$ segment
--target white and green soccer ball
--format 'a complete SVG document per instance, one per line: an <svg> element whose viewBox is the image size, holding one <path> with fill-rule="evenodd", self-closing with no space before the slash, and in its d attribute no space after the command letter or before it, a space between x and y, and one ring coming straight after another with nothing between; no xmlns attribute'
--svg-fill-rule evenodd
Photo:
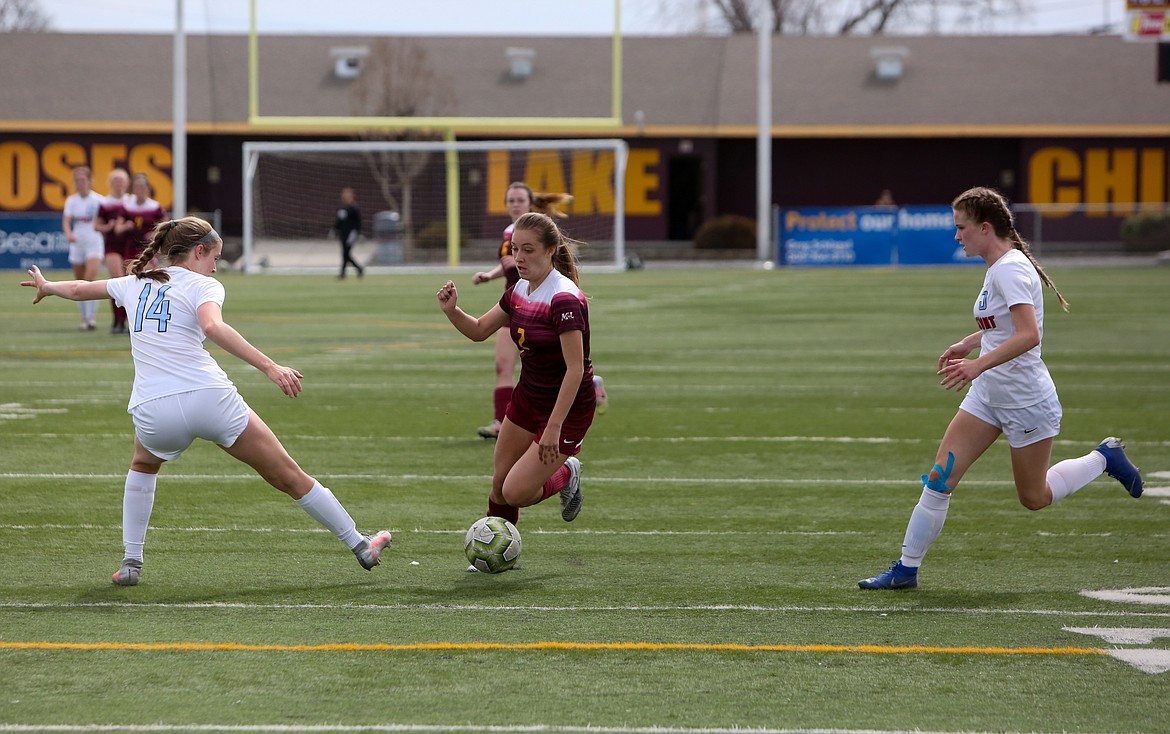
<svg viewBox="0 0 1170 734"><path fill-rule="evenodd" d="M521 552L521 537L515 525L501 517L488 516L479 519L469 528L465 536L465 553L469 562L482 573L497 573L511 569L515 564Z"/></svg>

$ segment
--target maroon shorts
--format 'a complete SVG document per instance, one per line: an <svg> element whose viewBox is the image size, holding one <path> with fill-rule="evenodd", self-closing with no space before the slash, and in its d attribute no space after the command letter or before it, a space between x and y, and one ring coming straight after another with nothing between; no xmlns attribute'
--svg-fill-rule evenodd
<svg viewBox="0 0 1170 734"><path fill-rule="evenodd" d="M586 434L593 420L596 404L596 397L592 377L584 381L566 417L561 431L559 452L563 455L574 456L579 453ZM517 384L506 412L506 418L521 428L536 435L537 442L547 425L556 398L550 400L535 398L525 389Z"/></svg>
<svg viewBox="0 0 1170 734"><path fill-rule="evenodd" d="M124 247L121 243L107 239L104 245L104 250L106 255L113 254L123 255Z"/></svg>

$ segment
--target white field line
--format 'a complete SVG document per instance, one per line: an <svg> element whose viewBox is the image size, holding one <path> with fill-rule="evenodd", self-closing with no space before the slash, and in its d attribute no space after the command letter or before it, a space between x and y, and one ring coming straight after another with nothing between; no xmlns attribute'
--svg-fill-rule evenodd
<svg viewBox="0 0 1170 734"><path fill-rule="evenodd" d="M892 445L899 444L922 445L937 445L939 436L920 437L852 436L790 436L627 436L590 438L589 442L652 443L674 444L687 443L761 443L766 444L789 443L814 443ZM467 437L446 435L434 436L394 436L367 434L282 434L282 439L300 441L356 442L375 441L382 443L445 443L462 444L468 441ZM44 432L12 432L5 435L14 438L39 439L54 439L77 438L91 441L96 439L87 434ZM1056 439L1053 445L1083 448L1087 451L1097 446L1091 441L1082 441L1067 439ZM1141 441L1126 439L1126 447L1150 447L1159 448L1170 447L1170 441ZM109 440L123 442L128 441L128 435L110 435ZM1151 472L1150 477L1170 477L1170 472Z"/></svg>
<svg viewBox="0 0 1170 734"><path fill-rule="evenodd" d="M547 530L540 528L525 528L525 535L638 536L857 536L869 535L858 531L797 531L775 530L749 531L675 530L604 530L590 529L568 530ZM193 526L189 527L157 526L151 525L148 530L156 532L199 533L247 533L330 534L326 528L216 527ZM0 530L24 531L57 530L73 531L88 530L116 532L122 530L120 525L77 524L0 524ZM395 534L450 535L465 535L466 529L414 529L389 528ZM1073 534L1077 537L1110 537L1109 532L1090 536L1083 534Z"/></svg>
<svg viewBox="0 0 1170 734"><path fill-rule="evenodd" d="M779 613L837 613L887 616L893 614L958 614L978 616L1006 615L1027 615L1045 617L1109 618L1170 618L1170 612L1110 611L1086 611L1039 609L949 608L880 606L776 606L719 604L699 605L521 605L443 604L324 604L303 603L296 604L229 602L0 602L0 609L105 609L109 608L181 610L335 610L384 612L389 611L488 612L561 613L706 613L710 612Z"/></svg>
<svg viewBox="0 0 1170 734"><path fill-rule="evenodd" d="M772 478L737 478L733 477L713 478L679 477L607 477L589 476L588 483L700 485L829 485L913 487L917 482L912 478L886 479ZM490 475L392 474L364 473L319 473L320 478L330 480L370 480L386 482L484 482L490 480ZM125 480L126 473L48 472L0 472L0 479L34 479ZM165 472L159 476L165 480L210 481L260 481L255 473L208 474L174 473ZM998 486L1011 486L1010 480L965 480L963 485Z"/></svg>
<svg viewBox="0 0 1170 734"><path fill-rule="evenodd" d="M694 727L660 726L629 727L613 726L574 726L541 724L529 725L504 725L381 724L364 725L320 724L291 725L281 724L232 725L228 724L193 724L189 725L161 724L134 725L130 724L61 724L29 725L0 723L0 732L40 733L45 732L71 732L90 733L113 732L153 733L190 732L223 732L293 734L382 732L395 733L487 732L494 734L525 734L529 733L568 734L981 734L976 732L937 732L926 730L824 729L762 728L754 727ZM1004 730L997 734L1012 734Z"/></svg>
<svg viewBox="0 0 1170 734"><path fill-rule="evenodd" d="M538 527L525 528L525 535L574 536L693 537L736 537L740 536L761 537L820 537L865 536L886 532L882 529L871 532L854 531L736 530L638 530L571 529L551 530ZM199 533L316 534L330 534L327 529L319 527L294 528L280 527L256 527L160 526L150 525L150 532ZM55 523L17 524L0 524L0 530L21 531L79 531L120 532L122 526L110 524L77 523L73 524ZM466 529L420 528L405 529L390 527L390 531L396 535L416 534L423 535L465 535ZM1035 536L1046 538L1104 538L1115 537L1113 532L1089 533L1072 532L1058 533L1037 530ZM979 537L998 535L1020 537L1014 534L980 532ZM1164 534L1149 534L1145 538L1163 538Z"/></svg>

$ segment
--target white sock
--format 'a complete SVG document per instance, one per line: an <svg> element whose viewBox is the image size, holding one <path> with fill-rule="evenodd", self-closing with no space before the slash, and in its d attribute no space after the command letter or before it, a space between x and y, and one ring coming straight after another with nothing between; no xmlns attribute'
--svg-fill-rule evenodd
<svg viewBox="0 0 1170 734"><path fill-rule="evenodd" d="M905 566L919 568L926 553L940 533L944 524L949 506L950 494L944 494L924 487L920 500L914 509L908 524L902 549L901 563Z"/></svg>
<svg viewBox="0 0 1170 734"><path fill-rule="evenodd" d="M87 322L94 323L96 320L97 307L98 305L97 301L84 301L85 309L85 317Z"/></svg>
<svg viewBox="0 0 1170 734"><path fill-rule="evenodd" d="M130 470L127 474L124 488L123 509L123 541L125 558L143 561L144 544L155 497L157 474L150 474Z"/></svg>
<svg viewBox="0 0 1170 734"><path fill-rule="evenodd" d="M1050 468L1047 473L1047 482L1052 494L1052 504L1067 497L1087 485L1102 474L1106 467L1106 459L1101 453L1094 450L1084 456L1059 462Z"/></svg>
<svg viewBox="0 0 1170 734"><path fill-rule="evenodd" d="M313 486L307 494L295 501L304 511L329 530L351 550L356 547L363 541L363 537L356 529L355 522L329 489L323 486L315 480Z"/></svg>

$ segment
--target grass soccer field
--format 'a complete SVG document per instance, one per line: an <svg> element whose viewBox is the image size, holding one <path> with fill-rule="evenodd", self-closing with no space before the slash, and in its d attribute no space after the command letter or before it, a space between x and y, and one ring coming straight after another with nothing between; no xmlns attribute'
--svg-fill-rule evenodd
<svg viewBox="0 0 1170 734"><path fill-rule="evenodd" d="M897 558L905 525L959 396L938 388L934 362L945 347L973 330L971 312L983 269L757 271L713 268L584 275L591 306L593 360L610 393L610 410L595 420L582 453L585 508L573 524L561 522L555 500L521 512L524 549L516 570L497 575L466 574L462 534L485 509L493 446L473 432L490 418L494 347L467 341L448 324L434 301L445 275L384 275L340 282L331 277L226 275L225 318L262 350L305 374L302 397L289 401L262 374L212 348L243 394L308 472L333 489L364 530L393 529L394 547L372 573L285 497L212 445L197 444L160 476L141 586L119 589L108 582L121 557L121 498L133 431L125 409L133 374L126 337L76 331L77 305L53 299L34 307L18 273L2 274L0 368L0 731L720 732L724 731L1167 732L1170 654L1170 337L1170 268L1051 267L1049 272L1073 306L1065 315L1049 290L1044 353L1066 409L1053 460L1083 455L1107 435L1120 435L1146 476L1147 495L1136 502L1106 476L1050 509L1029 513L1016 501L1006 443L995 445L957 488L945 531L927 557L914 592L862 592L855 584ZM476 287L460 272L461 306L482 313L500 294L495 284Z"/></svg>

